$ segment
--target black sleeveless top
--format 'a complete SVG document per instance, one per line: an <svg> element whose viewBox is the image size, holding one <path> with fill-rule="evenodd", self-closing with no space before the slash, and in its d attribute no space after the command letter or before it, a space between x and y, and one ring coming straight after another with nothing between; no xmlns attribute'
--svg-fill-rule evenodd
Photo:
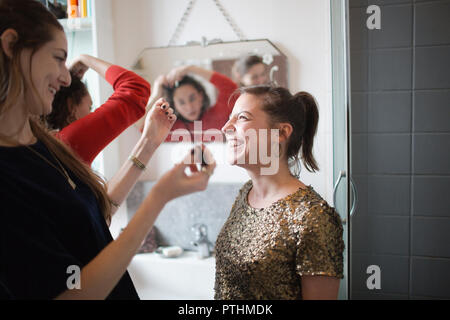
<svg viewBox="0 0 450 320"><path fill-rule="evenodd" d="M25 147L0 147L0 281L2 294L14 299L52 299L73 286L76 268L80 270L92 260L113 240L106 222L101 213L95 196L86 184L82 183L71 171L66 168L68 173L77 186L75 190L67 183L66 177L42 159ZM127 271L107 298L112 299L140 299ZM59 166L55 159L42 142L30 146L58 168Z"/></svg>

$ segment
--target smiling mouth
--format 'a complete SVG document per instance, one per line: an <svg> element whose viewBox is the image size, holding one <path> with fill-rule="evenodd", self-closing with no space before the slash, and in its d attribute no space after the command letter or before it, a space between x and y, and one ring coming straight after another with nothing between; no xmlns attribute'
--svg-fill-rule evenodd
<svg viewBox="0 0 450 320"><path fill-rule="evenodd" d="M56 94L57 90L57 89L51 86L49 86L49 90L51 94L52 93L54 96Z"/></svg>
<svg viewBox="0 0 450 320"><path fill-rule="evenodd" d="M234 148L236 148L243 145L243 142L236 139L232 139L227 141L229 147Z"/></svg>

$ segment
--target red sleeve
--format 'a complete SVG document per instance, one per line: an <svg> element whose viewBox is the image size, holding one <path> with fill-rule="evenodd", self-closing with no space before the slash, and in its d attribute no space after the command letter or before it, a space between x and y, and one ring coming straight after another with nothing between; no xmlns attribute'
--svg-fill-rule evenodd
<svg viewBox="0 0 450 320"><path fill-rule="evenodd" d="M114 65L107 70L105 77L108 82L113 86L114 92L106 102L90 114L72 123L68 126L62 129L56 136L66 144L70 146L80 158L90 165L97 155L113 140L127 128L134 123L145 114L145 110L150 94L150 84L145 80L136 74L121 67Z"/></svg>
<svg viewBox="0 0 450 320"><path fill-rule="evenodd" d="M233 94L238 87L233 81L224 75L223 75L215 71L211 77L210 81L218 90L218 95L216 104L213 108L223 109L227 109L230 113L234 105L234 99L229 101L230 96ZM218 113L222 110L217 110Z"/></svg>

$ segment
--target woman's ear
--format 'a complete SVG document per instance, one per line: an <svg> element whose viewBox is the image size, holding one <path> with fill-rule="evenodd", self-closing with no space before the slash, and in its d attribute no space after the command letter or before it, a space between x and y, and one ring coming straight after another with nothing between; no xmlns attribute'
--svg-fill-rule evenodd
<svg viewBox="0 0 450 320"><path fill-rule="evenodd" d="M279 142L281 143L288 140L293 131L293 128L291 124L289 123L280 123L278 127L279 131Z"/></svg>
<svg viewBox="0 0 450 320"><path fill-rule="evenodd" d="M5 30L0 36L1 44L2 49L8 58L12 59L13 55L13 47L16 42L17 42L18 38L18 34L15 30L10 28L10 29Z"/></svg>
<svg viewBox="0 0 450 320"><path fill-rule="evenodd" d="M68 97L70 98L67 98L67 111L68 109L67 118L68 124L69 124L77 120L76 115L77 110L77 106L74 102L73 98L72 97Z"/></svg>
<svg viewBox="0 0 450 320"><path fill-rule="evenodd" d="M67 100L67 109L69 114L74 115L75 113L75 108L76 110L75 106L76 107L72 97L68 97Z"/></svg>

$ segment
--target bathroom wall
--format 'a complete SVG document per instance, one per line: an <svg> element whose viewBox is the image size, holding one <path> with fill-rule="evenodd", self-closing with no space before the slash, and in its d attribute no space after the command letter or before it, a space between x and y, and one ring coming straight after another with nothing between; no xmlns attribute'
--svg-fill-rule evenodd
<svg viewBox="0 0 450 320"><path fill-rule="evenodd" d="M350 21L352 112L352 172L359 194L358 208L351 221L351 275L353 299L411 299L450 298L450 208L448 193L450 189L450 69L450 1L399 0L395 1L361 1L350 1ZM371 3L381 7L381 30L369 30L365 27L368 16L366 9ZM378 265L381 270L381 289L368 290L366 283L369 275L366 271L369 265Z"/></svg>
<svg viewBox="0 0 450 320"><path fill-rule="evenodd" d="M303 170L301 178L306 184L310 184L329 202L332 198L332 182L331 107L331 71L330 13L328 0L283 0L282 5L279 1L271 0L260 1L256 0L229 0L220 2L247 39L259 39L266 38L272 41L288 58L289 88L293 91L305 90L311 92L317 99L320 111L320 118L317 138L314 153L321 169L319 173L311 174ZM116 63L129 67L134 63L139 52L146 47L158 47L167 45L188 3L182 0L136 0L130 1L112 0L113 29L115 42L114 54ZM212 0L197 0L177 43L179 46L191 40L199 41L203 36L209 39L220 38L224 41L237 41L237 37ZM247 178L244 173L231 169L224 164L218 167L216 172L222 173L213 178L212 183L233 183L242 185ZM129 128L119 139L120 160L124 162L140 134L135 128ZM123 216L118 216L113 219L113 226L124 226L127 219ZM160 158L164 153L160 152L153 158L154 163L161 163L168 160Z"/></svg>

